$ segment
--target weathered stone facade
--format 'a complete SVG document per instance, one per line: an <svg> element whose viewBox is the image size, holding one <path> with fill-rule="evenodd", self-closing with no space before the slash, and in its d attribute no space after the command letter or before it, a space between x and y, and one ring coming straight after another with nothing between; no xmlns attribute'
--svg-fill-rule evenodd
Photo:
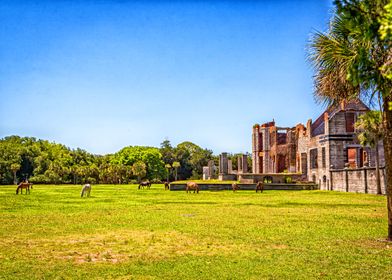
<svg viewBox="0 0 392 280"><path fill-rule="evenodd" d="M354 125L359 115L369 111L368 107L358 100L344 102L340 105L328 108L315 122L308 120L306 126L299 124L291 128L282 128L275 126L275 121L253 126L252 141L253 174L264 173L297 172L302 174L302 179L318 183L321 189L331 189L331 171L347 168L375 167L375 150L369 147L364 147L359 144ZM382 145L380 141L380 166L385 165Z"/></svg>

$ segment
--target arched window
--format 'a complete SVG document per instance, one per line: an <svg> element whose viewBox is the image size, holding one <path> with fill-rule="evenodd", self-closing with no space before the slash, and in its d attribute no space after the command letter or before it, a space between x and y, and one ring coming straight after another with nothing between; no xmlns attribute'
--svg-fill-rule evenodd
<svg viewBox="0 0 392 280"><path fill-rule="evenodd" d="M267 176L263 177L263 183L273 183L273 179L272 176Z"/></svg>

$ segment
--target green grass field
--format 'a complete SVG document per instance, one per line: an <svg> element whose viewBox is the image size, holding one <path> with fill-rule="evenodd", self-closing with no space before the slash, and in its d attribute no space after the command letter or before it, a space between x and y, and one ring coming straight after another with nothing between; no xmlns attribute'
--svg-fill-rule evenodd
<svg viewBox="0 0 392 280"><path fill-rule="evenodd" d="M229 191L190 193L164 191L163 185L153 185L152 190L137 190L136 185L104 185L94 186L90 198L80 198L81 186L50 186L36 185L30 195L15 195L15 186L0 186L0 279L219 279L392 279L392 244L385 242L387 224L385 197L361 194L315 191L266 191L262 194L251 191L241 191L234 193Z"/></svg>

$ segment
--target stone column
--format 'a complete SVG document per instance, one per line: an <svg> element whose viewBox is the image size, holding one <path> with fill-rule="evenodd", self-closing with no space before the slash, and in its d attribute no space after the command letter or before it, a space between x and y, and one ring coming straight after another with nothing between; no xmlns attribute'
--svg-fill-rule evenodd
<svg viewBox="0 0 392 280"><path fill-rule="evenodd" d="M243 172L242 167L242 155L239 155L237 158L237 166L238 174L241 174Z"/></svg>
<svg viewBox="0 0 392 280"><path fill-rule="evenodd" d="M232 161L230 160L228 160L228 174L233 174Z"/></svg>
<svg viewBox="0 0 392 280"><path fill-rule="evenodd" d="M215 174L214 172L215 170L215 165L214 160L210 160L209 162L208 160L208 168L209 168L208 172L209 172L207 177L209 178L207 179L213 179Z"/></svg>
<svg viewBox="0 0 392 280"><path fill-rule="evenodd" d="M243 155L245 154L241 155L241 159L242 165L241 164L242 173L248 173L248 166L247 159L247 155Z"/></svg>
<svg viewBox="0 0 392 280"><path fill-rule="evenodd" d="M228 173L228 162L227 153L222 153L219 157L219 174L222 175L227 175Z"/></svg>

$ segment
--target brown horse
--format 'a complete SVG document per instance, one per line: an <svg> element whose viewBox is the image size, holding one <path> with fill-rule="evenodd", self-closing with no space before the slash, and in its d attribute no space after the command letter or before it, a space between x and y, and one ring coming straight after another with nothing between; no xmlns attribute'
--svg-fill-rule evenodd
<svg viewBox="0 0 392 280"><path fill-rule="evenodd" d="M260 189L261 194L263 192L264 188L264 184L260 181L259 181L256 186L256 194Z"/></svg>
<svg viewBox="0 0 392 280"><path fill-rule="evenodd" d="M169 182L164 182L165 191L166 190L170 190L170 186Z"/></svg>
<svg viewBox="0 0 392 280"><path fill-rule="evenodd" d="M186 188L186 192L193 190L194 192L195 194L195 192L199 193L199 187L197 183L193 182L188 182Z"/></svg>
<svg viewBox="0 0 392 280"><path fill-rule="evenodd" d="M16 194L20 193L19 192L19 188L21 192L22 195L22 190L24 189L26 190L26 194L29 193L30 195L30 187L31 189L33 188L32 185L34 184L26 182L23 182L19 184L16 190Z"/></svg>
<svg viewBox="0 0 392 280"><path fill-rule="evenodd" d="M234 193L235 192L240 189L240 188L237 183L233 183L232 185L232 189Z"/></svg>
<svg viewBox="0 0 392 280"><path fill-rule="evenodd" d="M138 187L138 189L144 188L143 189L145 188L143 187L147 187L149 190L151 186L151 183L148 181L143 181L145 182L141 182Z"/></svg>

